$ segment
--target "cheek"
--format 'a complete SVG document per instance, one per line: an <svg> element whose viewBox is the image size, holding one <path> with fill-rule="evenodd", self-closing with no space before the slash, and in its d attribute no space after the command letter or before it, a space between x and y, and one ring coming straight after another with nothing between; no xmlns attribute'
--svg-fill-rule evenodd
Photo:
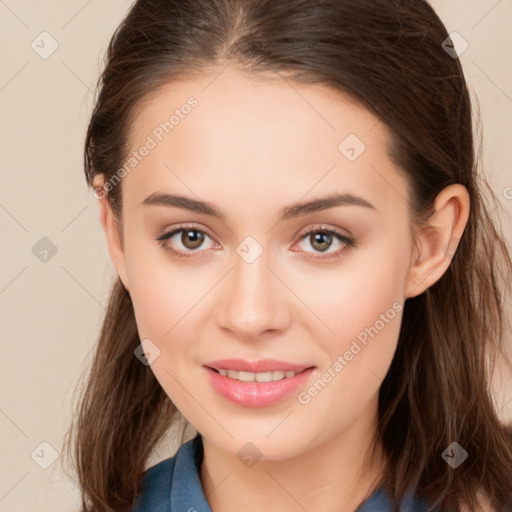
<svg viewBox="0 0 512 512"><path fill-rule="evenodd" d="M294 284L294 290L317 319L322 320L316 323L318 331L328 340L330 332L332 339L356 336L358 332L376 323L384 315L391 319L395 317L397 303L403 304L407 270L398 247L391 250L379 246L359 253L354 252L337 267L333 266L332 269L309 269L301 273L288 273L287 279Z"/></svg>
<svg viewBox="0 0 512 512"><path fill-rule="evenodd" d="M349 425L360 415L377 392L393 358L399 333L403 306L406 271L403 256L408 247L405 239L401 245L385 246L383 241L355 254L344 263L320 268L313 265L275 265L278 273L294 292L283 286L279 296L282 308L295 308L294 319L284 337L293 352L293 339L300 338L304 343L301 347L301 354L315 356L319 369L317 378L294 397L292 404L302 430L291 432L283 423L283 442L307 445ZM140 336L152 339L161 350L161 356L152 364L151 369L167 394L182 413L196 428L206 431L211 427L206 422L203 408L197 405L212 394L208 385L190 372L201 359L196 339L213 339L217 333L215 323L211 321L215 303L209 293L218 294L225 270L213 265L195 265L187 262L179 263L167 256L162 249L146 249L140 243L126 249L130 289ZM258 432L266 429L265 421L249 426L243 416L226 412L225 423L236 431ZM326 426L325 418L333 419ZM212 400L212 411L217 402Z"/></svg>
<svg viewBox="0 0 512 512"><path fill-rule="evenodd" d="M376 245L363 251L355 252L327 279L325 270L318 270L306 277L293 276L294 282L303 285L296 288L298 295L307 298L307 306L315 315L308 314L301 319L303 327L309 331L309 337L323 353L321 375L326 372L325 381L336 382L330 389L340 386L338 397L345 395L341 388L356 386L359 391L345 396L345 400L361 399L363 394L370 396L378 389L390 366L395 350L401 327L407 267L404 263L403 254L407 254L407 240L397 241L392 246Z"/></svg>
<svg viewBox="0 0 512 512"><path fill-rule="evenodd" d="M197 389L197 379L190 379L189 369L199 360L197 342L199 332L198 316L205 313L201 311L207 304L207 295L215 282L211 269L208 273L166 260L167 256L156 258L149 264L148 258L142 258L140 254L131 259L129 270L130 290L140 340L149 339L160 351L158 356L151 364L151 371L174 404L194 426L201 418L201 410L197 410L190 398L192 396L199 398L202 390Z"/></svg>
<svg viewBox="0 0 512 512"><path fill-rule="evenodd" d="M126 257L130 294L134 308L139 333L141 337L153 337L157 340L163 342L169 338L193 317L193 311L195 307L208 293L215 281L212 271L200 266L178 262L166 253L164 249L159 247L154 243L142 244L135 243L126 245Z"/></svg>

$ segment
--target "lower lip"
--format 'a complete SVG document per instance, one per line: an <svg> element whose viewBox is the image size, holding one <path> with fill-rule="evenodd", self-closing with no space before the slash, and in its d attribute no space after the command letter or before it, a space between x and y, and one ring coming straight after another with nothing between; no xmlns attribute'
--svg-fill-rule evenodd
<svg viewBox="0 0 512 512"><path fill-rule="evenodd" d="M305 370L292 377L286 378L276 381L260 383L256 381L250 382L244 382L224 376L208 367L205 367L209 375L210 381L215 389L223 396L229 400L239 405L250 407L263 407L271 405L279 401L304 384L313 372L315 368L313 367Z"/></svg>

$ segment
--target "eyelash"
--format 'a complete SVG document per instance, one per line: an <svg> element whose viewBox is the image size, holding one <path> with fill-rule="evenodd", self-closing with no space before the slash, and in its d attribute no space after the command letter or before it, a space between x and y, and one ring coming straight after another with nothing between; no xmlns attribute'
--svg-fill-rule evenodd
<svg viewBox="0 0 512 512"><path fill-rule="evenodd" d="M333 236L343 243L345 247L327 255L329 256L305 256L308 258L316 260L328 260L340 258L347 249L356 247L356 241L355 239L342 234L335 230L323 227L317 227L319 228L312 229L300 235L299 241L300 241L315 233L321 233ZM174 229L155 238L165 251L170 252L173 257L180 258L190 258L195 256L192 254L187 254L173 249L165 243L167 239L171 238L175 235L186 230L196 231L206 235L213 240L215 239L206 231L195 226L187 225L180 225Z"/></svg>

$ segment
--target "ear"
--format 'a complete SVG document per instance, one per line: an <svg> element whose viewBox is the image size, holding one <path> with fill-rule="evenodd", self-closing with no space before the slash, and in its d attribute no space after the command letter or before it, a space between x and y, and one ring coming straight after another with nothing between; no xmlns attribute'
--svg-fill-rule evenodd
<svg viewBox="0 0 512 512"><path fill-rule="evenodd" d="M108 201L107 192L104 188L104 178L101 174L95 176L93 181L94 191L94 196L98 199L99 205L99 215L100 221L106 236L110 257L125 288L128 290L128 281L126 268L126 264L121 228L116 218Z"/></svg>
<svg viewBox="0 0 512 512"><path fill-rule="evenodd" d="M434 212L428 222L428 226L421 228L417 241L417 246L414 247L412 260L406 282L406 298L414 297L422 293L440 279L450 265L451 261L467 223L470 207L470 198L467 190L462 184L453 184L442 190L436 198L434 205Z"/></svg>

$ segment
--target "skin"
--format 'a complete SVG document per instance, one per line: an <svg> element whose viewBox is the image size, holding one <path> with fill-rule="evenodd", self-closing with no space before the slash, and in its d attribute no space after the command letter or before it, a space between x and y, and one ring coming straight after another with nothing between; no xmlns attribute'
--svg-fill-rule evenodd
<svg viewBox="0 0 512 512"><path fill-rule="evenodd" d="M373 465L365 469L365 459L376 425L379 387L391 363L397 345L404 300L420 294L442 277L449 265L453 251L463 232L469 215L469 195L462 185L447 186L436 199L435 212L414 245L407 213L408 185L385 151L389 135L381 122L365 109L325 86L292 84L278 76L256 77L229 68L168 85L153 94L136 115L130 135L131 148L138 149L155 128L193 95L199 103L123 180L122 226L117 223L105 197L99 199L100 217L115 268L132 298L140 339L149 338L161 352L150 366L160 384L189 422L203 435L205 454L199 477L212 511L352 511L374 490L382 471L384 457L379 447ZM299 403L296 392L276 404L261 408L242 407L223 398L211 385L202 365L217 358L238 357L250 360L271 358L317 366L313 376L301 390L307 390L351 345L357 336L395 305L402 307L323 389L306 404ZM278 220L283 207L336 192L354 194L373 204L375 209L352 205L339 206L287 220ZM140 204L153 192L175 193L214 204L226 217L222 220L176 207ZM166 243L176 250L193 255L189 258L175 258L154 239L182 222L206 233L204 243L194 250L183 245L180 232ZM324 226L356 239L356 247L348 247L334 237L323 246L302 233ZM367 149L352 163L337 148L349 133L363 141ZM250 235L264 250L254 262L248 264L235 250ZM243 464L236 453L250 441L262 455L252 468ZM103 186L98 175L94 186ZM339 258L328 257L341 250Z"/></svg>

